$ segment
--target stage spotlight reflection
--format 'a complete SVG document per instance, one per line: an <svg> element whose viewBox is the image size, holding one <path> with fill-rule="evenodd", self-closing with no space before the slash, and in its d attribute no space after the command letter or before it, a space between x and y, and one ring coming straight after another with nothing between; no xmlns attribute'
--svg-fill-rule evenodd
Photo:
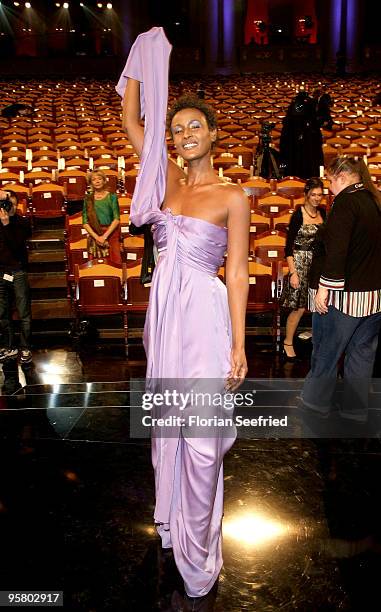
<svg viewBox="0 0 381 612"><path fill-rule="evenodd" d="M289 527L279 521L274 520L268 517L253 512L242 515L237 515L229 519L226 519L223 525L224 536L239 541L243 544L249 546L259 546L268 544L273 540L289 533Z"/></svg>

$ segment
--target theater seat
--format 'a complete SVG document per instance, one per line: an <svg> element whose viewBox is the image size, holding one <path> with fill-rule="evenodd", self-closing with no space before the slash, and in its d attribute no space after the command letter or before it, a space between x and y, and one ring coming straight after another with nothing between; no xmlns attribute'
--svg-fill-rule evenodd
<svg viewBox="0 0 381 612"><path fill-rule="evenodd" d="M51 183L42 183L32 189L32 207L31 211L33 216L42 218L53 217L59 217L66 214L66 207L63 188L61 186Z"/></svg>
<svg viewBox="0 0 381 612"><path fill-rule="evenodd" d="M126 358L128 355L128 331L127 308L127 275L125 265L120 266L116 264L112 264L106 259L95 259L85 264L79 265L75 265L75 279L74 310L77 321L81 315L102 315L121 314L123 318L123 325L125 344L125 350Z"/></svg>

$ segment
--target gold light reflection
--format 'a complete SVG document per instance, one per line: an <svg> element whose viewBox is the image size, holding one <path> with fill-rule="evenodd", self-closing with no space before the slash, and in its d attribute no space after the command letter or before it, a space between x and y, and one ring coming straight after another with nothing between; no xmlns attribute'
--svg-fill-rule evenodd
<svg viewBox="0 0 381 612"><path fill-rule="evenodd" d="M152 526L146 526L148 527L144 527L143 530L146 534L152 536L156 536L157 534L157 533L156 529Z"/></svg>
<svg viewBox="0 0 381 612"><path fill-rule="evenodd" d="M256 513L248 513L244 515L238 515L224 521L223 526L223 531L224 537L240 541L242 543L249 546L260 546L268 543L289 533L289 526L280 522Z"/></svg>
<svg viewBox="0 0 381 612"><path fill-rule="evenodd" d="M53 374L41 373L40 377L41 383L41 384L45 385L54 384L58 384L62 382L62 376L59 374Z"/></svg>
<svg viewBox="0 0 381 612"><path fill-rule="evenodd" d="M58 360L53 363L45 363L41 368L40 374L41 384L61 384L63 381L63 376L68 373L66 365L57 363Z"/></svg>

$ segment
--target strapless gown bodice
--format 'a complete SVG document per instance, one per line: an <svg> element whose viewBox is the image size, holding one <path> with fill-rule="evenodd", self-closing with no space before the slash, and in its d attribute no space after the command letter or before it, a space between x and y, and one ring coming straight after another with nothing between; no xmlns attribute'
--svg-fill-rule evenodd
<svg viewBox="0 0 381 612"><path fill-rule="evenodd" d="M223 263L224 256L227 246L227 229L199 218L182 215L173 215L171 209L167 208L163 212L162 218L155 223L152 228L154 241L160 254L173 249L173 255L179 264L189 266L202 272L215 275Z"/></svg>

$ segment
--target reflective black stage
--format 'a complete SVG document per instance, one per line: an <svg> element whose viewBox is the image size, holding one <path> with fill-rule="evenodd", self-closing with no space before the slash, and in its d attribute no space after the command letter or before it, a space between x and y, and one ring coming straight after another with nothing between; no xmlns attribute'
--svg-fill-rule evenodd
<svg viewBox="0 0 381 612"><path fill-rule="evenodd" d="M128 612L180 609L169 605L181 600L181 583L170 560L162 558L152 524L154 497L149 441L129 439L128 389L130 377L143 376L145 363L141 346L132 347L129 364L124 360L121 347L79 355L63 349L36 351L33 368L21 373L13 364L5 366L4 396L0 397L1 459L0 519L1 529L1 590L64 590L65 610ZM238 440L225 461L224 569L221 575L216 612L256 611L260 612L375 611L380 609L381 544L380 503L381 443L377 440ZM249 337L249 376L254 377L303 377L308 369L308 342L305 346L302 362L281 364L277 357ZM18 379L27 389L17 391Z"/></svg>

